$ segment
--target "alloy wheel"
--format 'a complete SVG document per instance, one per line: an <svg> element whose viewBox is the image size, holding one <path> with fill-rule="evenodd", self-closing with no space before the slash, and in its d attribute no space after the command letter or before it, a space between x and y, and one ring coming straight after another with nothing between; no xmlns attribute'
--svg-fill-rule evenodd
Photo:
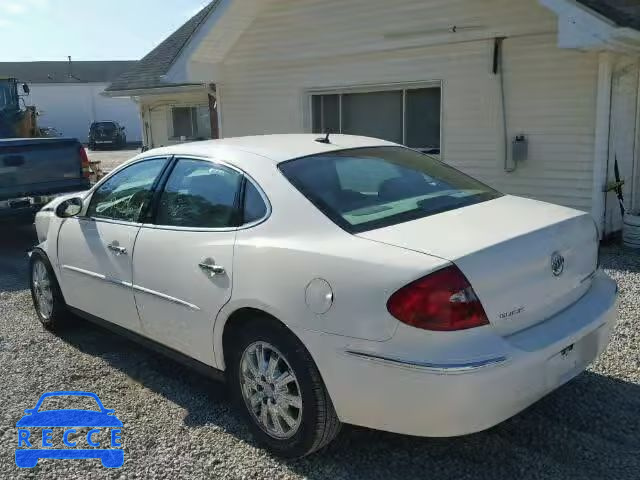
<svg viewBox="0 0 640 480"><path fill-rule="evenodd" d="M45 264L42 261L38 260L33 263L32 285L37 309L41 316L46 320L50 319L53 311L53 301L54 303L51 281Z"/></svg>
<svg viewBox="0 0 640 480"><path fill-rule="evenodd" d="M240 371L241 392L246 405L252 416L262 430L272 437L281 440L293 437L299 429L302 421L302 399L300 387L296 376L285 356L272 345L263 341L251 343L245 350L241 358Z"/></svg>

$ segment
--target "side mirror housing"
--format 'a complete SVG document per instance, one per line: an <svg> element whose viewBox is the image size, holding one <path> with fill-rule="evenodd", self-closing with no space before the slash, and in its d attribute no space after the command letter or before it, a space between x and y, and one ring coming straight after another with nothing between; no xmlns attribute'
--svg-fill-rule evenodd
<svg viewBox="0 0 640 480"><path fill-rule="evenodd" d="M83 203L82 199L78 197L73 197L75 198L68 199L64 201L57 206L55 210L56 216L63 218L67 218L72 217L78 215L82 211Z"/></svg>
<svg viewBox="0 0 640 480"><path fill-rule="evenodd" d="M29 88L28 84L24 83L22 86L22 91L23 89L24 94L29 95L30 91L30 86Z"/></svg>

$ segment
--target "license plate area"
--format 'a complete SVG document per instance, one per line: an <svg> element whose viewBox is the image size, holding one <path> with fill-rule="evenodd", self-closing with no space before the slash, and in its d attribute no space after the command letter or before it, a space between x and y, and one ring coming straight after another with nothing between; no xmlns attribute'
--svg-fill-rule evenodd
<svg viewBox="0 0 640 480"><path fill-rule="evenodd" d="M565 347L560 351L548 359L546 363L546 378L548 387L553 388L562 385L581 373L596 356L598 349L598 331L596 330L576 342Z"/></svg>

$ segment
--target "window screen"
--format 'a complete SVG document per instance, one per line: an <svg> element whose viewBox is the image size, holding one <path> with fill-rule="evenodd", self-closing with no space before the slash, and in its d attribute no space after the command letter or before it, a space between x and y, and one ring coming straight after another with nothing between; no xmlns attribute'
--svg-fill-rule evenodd
<svg viewBox="0 0 640 480"><path fill-rule="evenodd" d="M387 140L406 145L412 148L433 152L438 152L440 148L441 126L441 87L430 87L428 88L410 88L373 92L324 94L312 96L313 133L324 133L329 132L368 136Z"/></svg>

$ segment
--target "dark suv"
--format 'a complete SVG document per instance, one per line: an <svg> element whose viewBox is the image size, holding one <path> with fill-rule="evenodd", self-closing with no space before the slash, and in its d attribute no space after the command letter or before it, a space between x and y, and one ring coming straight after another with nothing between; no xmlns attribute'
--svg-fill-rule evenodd
<svg viewBox="0 0 640 480"><path fill-rule="evenodd" d="M101 121L99 122L93 122L90 127L88 146L90 150L94 150L100 147L110 146L111 147L121 148L125 146L127 142L126 139L125 127L114 121Z"/></svg>

